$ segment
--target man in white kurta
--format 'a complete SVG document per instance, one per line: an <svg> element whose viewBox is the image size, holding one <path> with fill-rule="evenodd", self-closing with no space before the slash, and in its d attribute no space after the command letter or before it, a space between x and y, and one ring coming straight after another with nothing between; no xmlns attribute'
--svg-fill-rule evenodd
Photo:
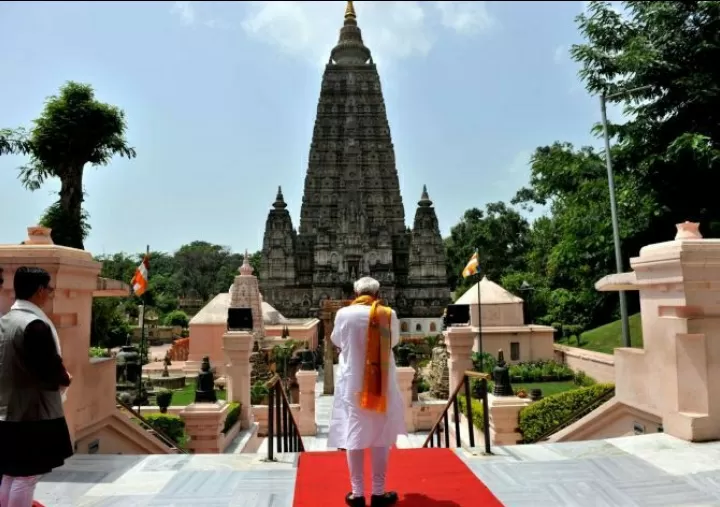
<svg viewBox="0 0 720 507"><path fill-rule="evenodd" d="M332 416L329 429L328 448L346 449L352 489L346 498L347 506L365 506L363 462L365 449L370 449L372 466L372 486L371 507L379 507L396 503L399 495L385 490L385 478L390 447L395 444L398 436L407 434L402 398L398 385L393 351L389 349L387 384L387 408L384 413L360 408L360 393L363 389L370 310L370 306L355 303L338 311L335 318L331 340L340 350ZM374 278L364 277L357 281L354 286L357 296L368 296L376 299L381 285ZM399 322L394 309L390 317L390 335L391 347L398 343L400 334Z"/></svg>

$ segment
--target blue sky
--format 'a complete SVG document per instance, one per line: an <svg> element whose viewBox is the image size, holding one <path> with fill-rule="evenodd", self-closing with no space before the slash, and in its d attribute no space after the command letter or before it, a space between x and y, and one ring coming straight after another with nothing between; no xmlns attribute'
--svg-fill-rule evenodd
<svg viewBox="0 0 720 507"><path fill-rule="evenodd" d="M42 109L44 100L69 79L92 84L99 99L124 108L129 125L128 138L139 154L135 160L114 159L110 166L85 170L86 206L93 230L85 245L94 254L143 251L148 242L154 250L172 251L196 239L230 246L235 251L260 249L267 213L281 184L296 228L322 71L342 23L345 2L4 2L0 3L0 127L29 126ZM407 221L411 225L423 184L427 184L444 236L467 209L510 198L527 182L529 156L537 146L560 140L579 144L599 144L588 131L599 118L598 99L587 95L566 50L580 39L574 20L586 2L369 2L356 2L358 23L379 67L395 149ZM23 189L16 177L22 157L0 157L0 243L17 243L25 238L25 227L36 223L60 186L54 182L33 193Z"/></svg>

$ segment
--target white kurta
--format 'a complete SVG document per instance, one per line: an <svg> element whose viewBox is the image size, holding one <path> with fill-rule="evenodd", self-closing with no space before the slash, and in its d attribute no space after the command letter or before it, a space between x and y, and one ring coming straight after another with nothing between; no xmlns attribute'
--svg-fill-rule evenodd
<svg viewBox="0 0 720 507"><path fill-rule="evenodd" d="M405 413L402 398L397 381L397 373L392 350L388 374L388 407L386 413L382 414L359 408L359 397L363 384L370 306L362 305L352 305L341 309L336 314L331 339L334 345L341 349L335 384L334 402L327 444L328 448L361 449L373 447L387 447L395 445L398 435L406 435ZM399 342L400 332L400 324L394 309L391 320L391 343L393 347Z"/></svg>

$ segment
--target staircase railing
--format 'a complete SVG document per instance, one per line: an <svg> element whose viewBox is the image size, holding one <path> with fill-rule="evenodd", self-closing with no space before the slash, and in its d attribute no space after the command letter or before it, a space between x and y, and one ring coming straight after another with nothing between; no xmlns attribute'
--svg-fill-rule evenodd
<svg viewBox="0 0 720 507"><path fill-rule="evenodd" d="M294 417L292 410L280 377L276 374L266 385L268 389L268 429L267 433L268 449L268 460L273 462L275 453L290 452L304 452L304 447L297 422Z"/></svg>
<svg viewBox="0 0 720 507"><path fill-rule="evenodd" d="M455 447L462 447L460 416L461 411L458 399L460 392L464 389L465 403L465 416L467 420L468 440L469 447L475 447L475 427L473 423L472 392L470 379L478 379L480 387L480 396L483 409L483 424L484 450L485 454L491 454L489 426L488 390L488 374L471 371L466 371L461 380L450 397L443 411L434 425L424 443L423 447L450 447L450 408L452 407L453 422L455 438Z"/></svg>
<svg viewBox="0 0 720 507"><path fill-rule="evenodd" d="M131 415L134 420L147 431L155 436L159 440L171 449L181 454L188 454L188 451L179 446L175 441L163 432L152 425L137 411L131 406L122 401L117 395L116 397L116 401L119 406Z"/></svg>
<svg viewBox="0 0 720 507"><path fill-rule="evenodd" d="M572 413L567 417L535 439L529 440L524 440L524 443L529 444L537 443L545 440L552 435L576 422L612 398L615 393L615 387L609 387L582 407Z"/></svg>

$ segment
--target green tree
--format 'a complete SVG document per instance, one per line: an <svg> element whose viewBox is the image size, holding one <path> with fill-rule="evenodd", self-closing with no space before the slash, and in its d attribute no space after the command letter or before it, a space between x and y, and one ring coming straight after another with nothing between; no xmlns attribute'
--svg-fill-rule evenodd
<svg viewBox="0 0 720 507"><path fill-rule="evenodd" d="M655 2L631 1L622 3L625 11L622 16L607 2L590 2L589 13L578 17L578 24L586 42L572 47L572 55L582 66L580 74L591 94L623 92L612 100L624 105L631 118L622 125L612 125L612 133L617 135L618 145L616 156L619 171L632 172L641 194L651 196L657 204L651 226L647 230L644 240L648 242L664 241L671 237L674 224L687 220L700 221L706 234L720 234L720 202L717 198L716 185L706 184L714 180L720 168L720 70L720 1L669 1Z"/></svg>
<svg viewBox="0 0 720 507"><path fill-rule="evenodd" d="M532 295L545 305L543 321L548 324L559 323L584 327L604 323L614 315L617 297L600 294L594 288L594 283L603 276L614 271L614 249L605 164L603 157L590 147L576 149L569 143L556 143L551 146L538 148L532 159L529 187L520 190L512 202L530 207L537 204L550 205L551 218L542 218L534 224L526 260L539 292ZM628 171L620 171L616 183L621 237L627 246L648 228L656 204L651 196L642 194L639 190L636 177Z"/></svg>
<svg viewBox="0 0 720 507"><path fill-rule="evenodd" d="M26 137L22 137L22 131L3 130L0 139L0 153L26 153L30 155L30 163L20 168L20 177L25 187L36 191L49 177L60 179L59 205L63 219L56 224L67 229L55 232L62 245L83 249L82 209L83 195L83 176L86 165L102 166L108 164L113 156L118 155L130 158L137 156L135 150L129 147L125 138L126 124L124 112L117 107L97 101L91 85L69 82L62 86L58 95L49 98L40 117L34 121L34 126Z"/></svg>
<svg viewBox="0 0 720 507"><path fill-rule="evenodd" d="M122 304L115 298L93 298L91 322L91 346L95 347L110 348L121 346L126 344L131 331L130 326L122 310Z"/></svg>
<svg viewBox="0 0 720 507"><path fill-rule="evenodd" d="M180 310L173 310L166 315L164 321L165 325L172 326L179 326L183 328L187 328L189 324L189 317L184 311Z"/></svg>
<svg viewBox="0 0 720 507"><path fill-rule="evenodd" d="M61 236L73 230L74 226L72 219L64 211L59 200L48 207L39 221L40 225L51 229L51 236L54 244L67 245L73 238ZM89 215L86 210L81 209L80 223L82 234L82 240L86 239L92 229L89 223Z"/></svg>
<svg viewBox="0 0 720 507"><path fill-rule="evenodd" d="M475 280L464 280L460 274L475 250L478 249L481 270L489 279L499 282L505 274L522 269L524 265L524 258L528 245L529 223L517 211L501 202L487 204L485 212L475 208L466 211L460 222L451 228L450 235L445 241L449 283L458 295L469 287Z"/></svg>

